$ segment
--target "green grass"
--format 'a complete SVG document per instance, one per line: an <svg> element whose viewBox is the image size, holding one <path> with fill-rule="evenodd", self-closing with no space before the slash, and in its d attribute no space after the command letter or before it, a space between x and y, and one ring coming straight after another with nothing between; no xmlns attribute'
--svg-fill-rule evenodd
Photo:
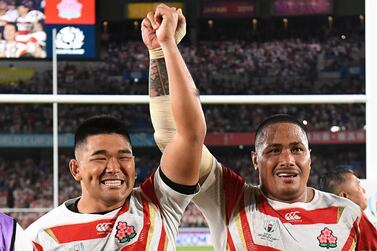
<svg viewBox="0 0 377 251"><path fill-rule="evenodd" d="M177 251L214 251L213 247L201 246L179 246L178 248L177 246Z"/></svg>

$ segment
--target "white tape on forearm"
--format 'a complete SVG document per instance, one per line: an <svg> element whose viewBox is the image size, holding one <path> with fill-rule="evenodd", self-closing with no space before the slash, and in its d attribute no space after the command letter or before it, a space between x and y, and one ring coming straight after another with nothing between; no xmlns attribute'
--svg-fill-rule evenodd
<svg viewBox="0 0 377 251"><path fill-rule="evenodd" d="M167 144L172 141L173 138L176 133L176 128L171 109L171 104L169 96L160 96L156 97L150 97L150 108L151 120L155 131L154 136L156 143L161 151L163 152ZM200 168L200 177L207 175L211 169L214 158L212 154L209 151L206 146L203 146L201 163Z"/></svg>

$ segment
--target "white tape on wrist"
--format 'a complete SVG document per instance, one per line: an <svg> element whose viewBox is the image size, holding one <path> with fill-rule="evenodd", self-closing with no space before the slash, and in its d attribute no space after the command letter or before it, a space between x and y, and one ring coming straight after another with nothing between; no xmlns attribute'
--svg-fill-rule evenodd
<svg viewBox="0 0 377 251"><path fill-rule="evenodd" d="M182 24L178 26L175 34L175 38L176 44L179 44L185 35L186 33L186 24ZM161 47L151 50L149 50L149 53L150 59L157 59L164 58L164 55Z"/></svg>
<svg viewBox="0 0 377 251"><path fill-rule="evenodd" d="M164 58L164 55L161 47L151 50L149 50L149 53L150 59L157 59Z"/></svg>

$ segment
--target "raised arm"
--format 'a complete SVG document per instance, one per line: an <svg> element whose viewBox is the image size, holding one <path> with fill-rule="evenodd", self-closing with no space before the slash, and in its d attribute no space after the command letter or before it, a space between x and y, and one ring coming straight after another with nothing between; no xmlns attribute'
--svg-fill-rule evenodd
<svg viewBox="0 0 377 251"><path fill-rule="evenodd" d="M152 123L155 131L154 136L156 142L163 153L168 143L172 141L176 133L176 126L172 114L169 82L164 55L157 40L155 37L154 31L149 25L148 19L143 21L143 27L145 25L143 32L143 40L149 50L150 54L149 88L150 102L150 110ZM214 158L205 146L203 146L200 168L200 177L206 177L212 166ZM177 44L184 37L186 30L186 24L185 19L179 9L179 21L177 29L175 33L175 39ZM147 15L150 17L151 13Z"/></svg>
<svg viewBox="0 0 377 251"><path fill-rule="evenodd" d="M164 55L164 58L151 60L150 71L150 96L155 97L171 93L170 94L172 120L171 123L175 124L176 131L165 147L161 160L161 168L164 174L173 182L184 185L194 185L198 183L199 173L199 167L204 139L206 131L206 126L197 90L189 72L176 44L175 38L175 34L181 14L180 10L161 4L156 8L155 13L149 13L147 18L143 20L142 28L143 40L149 49ZM161 50L157 49L161 45ZM168 76L170 81L167 81Z"/></svg>

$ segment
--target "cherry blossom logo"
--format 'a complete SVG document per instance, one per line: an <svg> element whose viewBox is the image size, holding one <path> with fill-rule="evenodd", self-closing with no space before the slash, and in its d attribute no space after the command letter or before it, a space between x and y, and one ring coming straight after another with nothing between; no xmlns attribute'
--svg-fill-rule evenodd
<svg viewBox="0 0 377 251"><path fill-rule="evenodd" d="M115 236L121 242L119 243L124 243L129 242L137 235L135 230L134 226L126 224L128 223L126 222L118 222L116 229L117 229Z"/></svg>
<svg viewBox="0 0 377 251"><path fill-rule="evenodd" d="M337 247L337 236L336 238L333 234L333 231L326 227L321 231L321 233L317 238L319 242L319 246L325 248L330 249L328 248L333 248Z"/></svg>
<svg viewBox="0 0 377 251"><path fill-rule="evenodd" d="M80 4L77 0L62 0L57 6L59 14L58 13L59 17L70 20L70 19L79 18L81 17L82 6L81 2Z"/></svg>

